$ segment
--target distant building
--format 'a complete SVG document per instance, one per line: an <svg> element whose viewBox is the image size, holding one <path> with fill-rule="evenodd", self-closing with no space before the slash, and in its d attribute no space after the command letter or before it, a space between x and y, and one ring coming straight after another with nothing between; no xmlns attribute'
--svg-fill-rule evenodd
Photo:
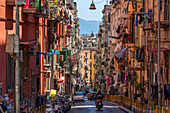
<svg viewBox="0 0 170 113"><path fill-rule="evenodd" d="M79 67L80 65L79 69L80 68L79 72L81 75L81 80L82 80L84 85L93 85L95 76L95 62L96 46L96 38L92 32L91 35L81 35L80 38L79 38L82 44L82 48L79 54L80 60L80 64Z"/></svg>

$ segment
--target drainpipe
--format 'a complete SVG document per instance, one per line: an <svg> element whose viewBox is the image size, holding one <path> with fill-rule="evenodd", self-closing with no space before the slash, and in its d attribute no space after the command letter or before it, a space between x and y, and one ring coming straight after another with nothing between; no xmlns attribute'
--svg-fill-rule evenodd
<svg viewBox="0 0 170 113"><path fill-rule="evenodd" d="M20 101L20 65L19 67L20 63L18 59L16 59L15 68L15 113L20 113L20 103L19 105ZM17 46L18 52L17 50L16 56L19 57L19 6L20 5L16 4L16 34L18 39L17 40L18 48Z"/></svg>
<svg viewBox="0 0 170 113"><path fill-rule="evenodd" d="M158 107L160 107L161 101L161 81L160 68L160 0L158 0Z"/></svg>

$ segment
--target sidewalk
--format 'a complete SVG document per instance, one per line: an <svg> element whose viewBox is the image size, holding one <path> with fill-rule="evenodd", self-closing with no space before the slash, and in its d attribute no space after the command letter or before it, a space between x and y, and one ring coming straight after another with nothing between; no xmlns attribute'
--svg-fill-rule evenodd
<svg viewBox="0 0 170 113"><path fill-rule="evenodd" d="M114 105L119 106L120 109L128 113L134 113L128 109L122 106L118 105L118 104L109 101L107 101L108 102ZM106 101L106 100L105 100Z"/></svg>
<svg viewBox="0 0 170 113"><path fill-rule="evenodd" d="M118 95L110 95L106 97L105 100L106 101L118 106L119 106L119 108L129 113L138 113L143 111L145 113L157 113L159 111L161 113L170 113L170 109L166 107L159 107L154 104L156 103L151 103L148 105L144 103L140 102L136 100L133 100L133 101L129 98ZM131 110L131 106L133 103L133 111L134 112L130 111Z"/></svg>

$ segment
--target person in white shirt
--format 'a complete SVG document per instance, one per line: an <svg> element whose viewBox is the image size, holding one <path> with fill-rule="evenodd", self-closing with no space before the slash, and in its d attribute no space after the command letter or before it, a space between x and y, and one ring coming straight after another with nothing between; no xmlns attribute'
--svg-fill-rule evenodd
<svg viewBox="0 0 170 113"><path fill-rule="evenodd" d="M11 99L11 101L9 97L12 92L10 91L12 90L8 90L7 92L8 93L4 95L4 104L6 105L7 109L7 113L12 113L12 105L10 104L14 101Z"/></svg>

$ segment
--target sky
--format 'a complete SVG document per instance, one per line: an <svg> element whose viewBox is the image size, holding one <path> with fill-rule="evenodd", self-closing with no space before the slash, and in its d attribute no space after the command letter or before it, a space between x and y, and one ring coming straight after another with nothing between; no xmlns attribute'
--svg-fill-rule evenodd
<svg viewBox="0 0 170 113"><path fill-rule="evenodd" d="M93 3L103 1L102 3L96 4L95 3L96 9L97 10L89 10L90 5L92 2L92 0L74 0L76 3L77 1L78 13L78 17L86 20L92 20L101 21L102 19L102 12L101 12L104 7L105 3L106 5L106 0L93 0L95 2Z"/></svg>

